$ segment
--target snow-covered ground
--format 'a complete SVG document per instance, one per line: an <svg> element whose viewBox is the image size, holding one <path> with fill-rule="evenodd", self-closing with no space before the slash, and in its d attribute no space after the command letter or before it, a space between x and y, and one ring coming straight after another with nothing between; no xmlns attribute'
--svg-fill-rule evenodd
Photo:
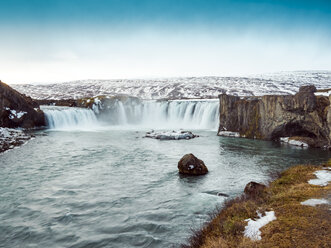
<svg viewBox="0 0 331 248"><path fill-rule="evenodd" d="M327 169L323 170L316 171L315 173L314 173L317 178L316 179L312 179L308 181L309 184L314 185L323 186L327 186L328 184L331 180L331 170Z"/></svg>
<svg viewBox="0 0 331 248"><path fill-rule="evenodd" d="M319 89L331 88L331 71L299 71L297 72L285 72L242 77L193 77L153 79L135 79L103 80L83 80L68 82L60 82L52 84L12 84L11 86L20 92L37 99L76 99L84 97L92 97L100 95L113 95L124 94L139 97L143 99L160 99L205 98L216 98L219 94L224 93L242 96L257 96L269 94L293 94L298 91L299 87L303 85L313 84Z"/></svg>
<svg viewBox="0 0 331 248"><path fill-rule="evenodd" d="M264 216L259 212L257 212L258 216L259 217L255 220L249 219L245 220L248 222L246 227L245 228L244 232L244 236L249 238L252 240L260 240L262 239L261 234L260 228L261 228L266 225L270 222L274 220L276 220L275 212L273 211L266 211Z"/></svg>
<svg viewBox="0 0 331 248"><path fill-rule="evenodd" d="M303 205L310 206L314 206L318 205L327 204L329 203L329 201L325 199L309 199L303 202L300 203Z"/></svg>
<svg viewBox="0 0 331 248"><path fill-rule="evenodd" d="M32 137L21 130L16 129L2 128L0 126L0 153L5 151L9 149L13 149L16 146L22 145L23 144L29 140Z"/></svg>

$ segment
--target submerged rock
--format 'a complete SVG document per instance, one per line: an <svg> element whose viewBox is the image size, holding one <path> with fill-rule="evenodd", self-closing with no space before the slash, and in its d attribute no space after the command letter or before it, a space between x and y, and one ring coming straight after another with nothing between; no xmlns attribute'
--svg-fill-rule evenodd
<svg viewBox="0 0 331 248"><path fill-rule="evenodd" d="M155 132L153 129L151 132L147 132L145 136L145 137L150 138L164 140L175 140L186 139L186 140L195 138L200 136L196 135L189 131L165 131Z"/></svg>
<svg viewBox="0 0 331 248"><path fill-rule="evenodd" d="M203 175L209 172L203 161L199 159L192 154L187 154L183 156L178 163L178 167L179 173L183 174L192 175Z"/></svg>

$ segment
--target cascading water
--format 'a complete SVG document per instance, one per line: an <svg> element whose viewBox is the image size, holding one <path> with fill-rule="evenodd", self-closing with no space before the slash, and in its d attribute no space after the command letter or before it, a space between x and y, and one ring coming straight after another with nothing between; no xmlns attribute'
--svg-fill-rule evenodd
<svg viewBox="0 0 331 248"><path fill-rule="evenodd" d="M164 101L142 101L138 103L129 99L124 102L117 100L108 106L98 105L98 109L94 108L94 111L90 109L63 107L43 107L48 123L49 129L93 129L103 123L103 126L115 126L139 128L166 129L217 129L218 123L219 104L217 100L201 101L184 100Z"/></svg>
<svg viewBox="0 0 331 248"><path fill-rule="evenodd" d="M138 126L156 129L182 128L187 129L217 129L218 125L219 107L218 108L219 102L215 100L203 101L182 100L168 101L143 101L138 104L129 100L124 102L116 101L111 108L107 108L106 112L101 118L112 125L131 126Z"/></svg>
<svg viewBox="0 0 331 248"><path fill-rule="evenodd" d="M64 130L85 130L83 129L89 130L94 128L99 125L97 118L95 114L92 110L88 109L68 107L54 107L42 106L42 110L44 111L49 129Z"/></svg>

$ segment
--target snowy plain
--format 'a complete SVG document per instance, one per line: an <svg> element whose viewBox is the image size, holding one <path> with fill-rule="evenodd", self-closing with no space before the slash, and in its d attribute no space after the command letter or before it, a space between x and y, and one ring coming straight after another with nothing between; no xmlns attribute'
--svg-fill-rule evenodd
<svg viewBox="0 0 331 248"><path fill-rule="evenodd" d="M187 77L173 78L151 79L138 79L86 80L82 80L67 82L58 82L51 84L12 84L11 86L20 92L30 96L35 99L76 99L84 97L92 97L100 95L118 95L123 94L138 97L142 99L173 99L200 98L204 99L217 98L218 95L223 93L241 96L258 96L270 94L276 94L280 95L296 93L301 85L313 84L319 89L331 88L331 71L299 71L295 72L286 72L258 75L252 75L245 77Z"/></svg>

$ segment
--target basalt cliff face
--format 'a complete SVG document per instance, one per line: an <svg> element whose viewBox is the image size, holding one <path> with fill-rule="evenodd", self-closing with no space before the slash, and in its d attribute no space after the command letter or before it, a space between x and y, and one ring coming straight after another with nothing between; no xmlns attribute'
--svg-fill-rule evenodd
<svg viewBox="0 0 331 248"><path fill-rule="evenodd" d="M220 118L219 135L224 131L236 132L239 133L240 137L253 138L268 140L277 140L283 137L295 137L295 139L303 141L312 147L331 147L331 110L330 103L331 97L319 96L315 95L316 90L315 86L302 86L297 94L293 95L268 95L257 98L246 97L242 98L224 94L219 95L220 105Z"/></svg>
<svg viewBox="0 0 331 248"><path fill-rule="evenodd" d="M18 127L25 128L32 128L45 125L45 118L43 112L39 108L39 104L32 100L31 98L21 94L4 83L0 81L0 127L14 128Z"/></svg>

